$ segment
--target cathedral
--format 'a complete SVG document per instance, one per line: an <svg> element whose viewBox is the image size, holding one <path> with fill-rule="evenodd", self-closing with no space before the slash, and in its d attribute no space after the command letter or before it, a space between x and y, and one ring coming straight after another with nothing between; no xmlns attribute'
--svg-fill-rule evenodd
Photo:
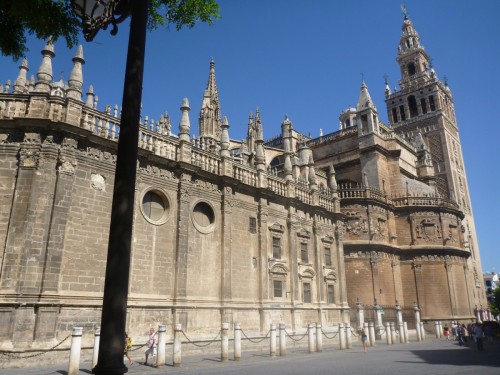
<svg viewBox="0 0 500 375"><path fill-rule="evenodd" d="M314 139L295 130L292 121L285 116L279 136L266 140L259 110L249 116L246 140L231 140L228 120L222 116L213 59L199 114L196 137L188 100L182 102L180 123L174 127L166 113L157 122L141 119L128 305L127 330L132 336L142 335L151 326L164 323L171 338L175 322L191 337L212 337L222 322L241 323L246 331L264 335L271 323L284 323L296 331L315 321L327 328L347 321L356 326L356 309L365 308L365 320L374 320L373 309L384 308L384 322L395 319L395 309L402 309L410 320L414 308L420 309L421 319L432 327L435 320L471 321L486 303L481 287L482 270L452 94L446 82L440 81L411 21L405 15L396 59L402 73L396 90L386 85L384 98L389 121L383 124L364 80L361 84L358 103L341 111L339 130ZM0 88L0 349L37 349L62 340L74 326L82 326L89 332L100 323L117 143L120 133L120 114L117 106L100 109L91 85L84 96L82 67L85 62L81 46L73 57L73 69L68 80L53 81L52 62L56 54L52 45L46 45L35 77L27 78L28 62L23 60L16 80Z"/></svg>

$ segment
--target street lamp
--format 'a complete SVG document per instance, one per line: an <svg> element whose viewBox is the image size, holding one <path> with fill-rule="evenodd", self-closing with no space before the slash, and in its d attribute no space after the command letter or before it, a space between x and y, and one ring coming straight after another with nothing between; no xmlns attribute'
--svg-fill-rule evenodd
<svg viewBox="0 0 500 375"><path fill-rule="evenodd" d="M122 112L117 150L116 164L107 258L101 320L101 337L97 366L92 370L94 374L119 375L126 373L129 369L123 364L130 264L136 176L136 168L138 148L140 112L142 89L147 20L149 0L73 0L73 7L75 14L82 18L82 27L86 41L91 41L100 29L106 29L109 24L113 25L112 35L117 33L116 25L130 15L131 19L122 104Z"/></svg>
<svg viewBox="0 0 500 375"><path fill-rule="evenodd" d="M117 24L123 21L129 16L130 2L129 0L73 0L73 10L78 17L82 19L82 27L84 36L87 41L92 41L100 29L106 30L109 24L113 24L113 28L111 32L112 35L116 35L117 31Z"/></svg>

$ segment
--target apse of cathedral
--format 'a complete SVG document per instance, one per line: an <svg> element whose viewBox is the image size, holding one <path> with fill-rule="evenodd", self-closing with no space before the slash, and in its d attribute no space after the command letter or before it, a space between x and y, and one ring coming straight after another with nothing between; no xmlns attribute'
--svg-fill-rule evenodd
<svg viewBox="0 0 500 375"><path fill-rule="evenodd" d="M316 321L327 327L349 322L356 327L356 310L364 307L366 320L375 319L368 311L383 306L386 320L395 319L396 308L409 312L418 307L422 321L448 320L469 321L485 302L479 288L482 271L451 89L438 77L411 21L405 16L396 60L401 69L401 78L393 91L386 82L385 101L389 122L383 124L364 80L361 84L358 103L340 113L340 129L313 139L295 130L291 119L284 117L279 136L266 140L260 110L249 115L247 138L242 141L231 140L229 121L221 115L214 60L210 61L209 76L198 117L197 137L188 99L182 101L180 123L174 127L167 112L157 120L141 119L128 305L127 330L132 337L147 331L150 326L164 323L172 336L174 323L181 323L184 331L198 337L215 333L222 322L244 322L246 331L264 335L271 323L284 323L296 331ZM0 293L0 347L35 347L60 340L75 326L98 327L103 290L117 142L120 134L120 114L117 106L100 108L92 85L83 93L83 49L78 48L68 80L53 81L52 62L56 55L52 45L46 45L35 77L27 78L28 62L23 60L16 80L0 88L0 230L1 256Z"/></svg>

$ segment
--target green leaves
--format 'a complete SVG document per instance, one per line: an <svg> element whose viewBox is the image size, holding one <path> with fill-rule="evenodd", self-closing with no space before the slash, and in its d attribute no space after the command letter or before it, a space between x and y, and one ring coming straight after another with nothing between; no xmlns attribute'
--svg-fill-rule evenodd
<svg viewBox="0 0 500 375"><path fill-rule="evenodd" d="M72 11L71 0L0 0L0 52L5 56L10 56L15 60L22 58L27 51L26 42L26 35L35 35L38 39L47 40L54 42L61 37L65 39L68 48L72 48L78 43L81 27L81 21ZM193 27L197 21L206 22L211 25L219 16L219 6L215 0L150 0L150 11L148 23L149 31L172 24L178 31L184 26Z"/></svg>

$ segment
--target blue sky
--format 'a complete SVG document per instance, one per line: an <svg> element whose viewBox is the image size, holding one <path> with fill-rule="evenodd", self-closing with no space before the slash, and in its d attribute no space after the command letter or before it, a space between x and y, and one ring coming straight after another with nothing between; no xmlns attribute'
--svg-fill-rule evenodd
<svg viewBox="0 0 500 375"><path fill-rule="evenodd" d="M384 74L388 75L390 86L394 87L400 77L396 56L403 18L399 1L257 0L219 0L222 18L210 27L204 24L177 32L175 28L159 30L148 34L143 97L143 115L156 119L167 110L172 118L172 130L177 132L180 115L179 108L185 96L190 100L192 133L197 130L197 119L203 92L207 82L210 58L214 57L222 112L229 119L231 139L244 138L249 113L260 107L266 139L278 134L284 115L288 114L295 128L313 136L338 130L338 114L350 104L356 104L363 75L383 122L387 121L384 99ZM484 271L500 271L500 259L497 240L499 201L489 190L500 185L499 172L500 124L498 118L500 75L500 0L466 1L413 0L405 2L409 15L440 78L447 77L453 94ZM84 67L84 91L92 83L99 98L99 108L121 103L128 30L127 24L121 24L116 38L102 30L93 43L82 42L86 63ZM76 49L70 52L61 40L55 47L56 57L53 61L54 79L67 79L72 67L71 59ZM35 74L41 61L43 42L29 38L29 75ZM16 79L19 63L3 56L0 60L0 82Z"/></svg>

